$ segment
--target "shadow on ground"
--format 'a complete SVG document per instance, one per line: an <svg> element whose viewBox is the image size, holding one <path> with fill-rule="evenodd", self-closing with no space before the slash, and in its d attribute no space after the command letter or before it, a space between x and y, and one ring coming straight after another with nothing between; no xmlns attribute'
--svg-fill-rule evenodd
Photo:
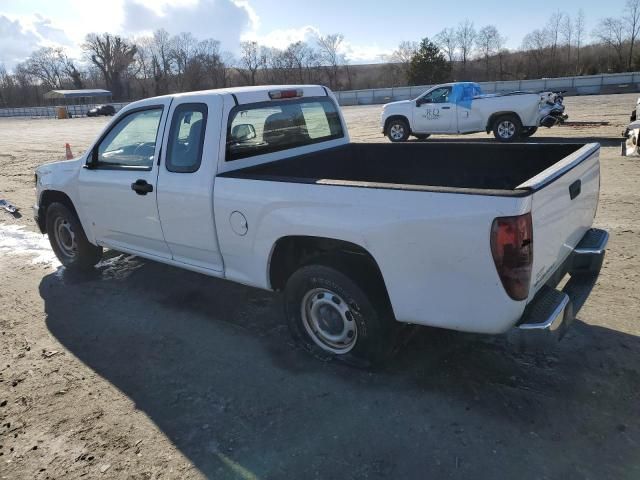
<svg viewBox="0 0 640 480"><path fill-rule="evenodd" d="M640 338L578 322L554 354L517 352L501 340L421 328L403 352L381 372L367 372L313 359L292 346L283 321L279 296L124 255L113 255L92 274L77 276L62 271L43 278L40 287L50 331L67 349L129 397L200 471L210 478L347 478L618 478L640 478L638 411L640 376L636 367Z"/></svg>

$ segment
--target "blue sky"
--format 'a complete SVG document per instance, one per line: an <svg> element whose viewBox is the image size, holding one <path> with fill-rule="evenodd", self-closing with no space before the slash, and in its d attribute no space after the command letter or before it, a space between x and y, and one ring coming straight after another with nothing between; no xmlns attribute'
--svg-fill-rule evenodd
<svg viewBox="0 0 640 480"><path fill-rule="evenodd" d="M10 66L39 46L63 45L74 54L79 54L78 46L88 31L108 31L129 36L141 35L162 26L172 33L188 30L198 37L211 37L221 40L223 49L235 53L241 40L254 39L269 46L280 47L291 41L312 38L313 34L340 33L345 35L344 52L352 63L364 63L378 60L380 55L388 54L403 40L418 40L425 36L433 36L444 27L455 26L468 17L478 27L493 23L507 39L508 48L518 48L524 35L533 29L543 27L551 15L558 10L574 16L581 7L585 14L589 34L599 19L606 16L620 16L625 0L614 0L610 2L582 1L578 0L521 2L459 0L452 2L405 0L401 2L350 0L324 0L318 1L290 0L61 0L0 0L0 63Z"/></svg>

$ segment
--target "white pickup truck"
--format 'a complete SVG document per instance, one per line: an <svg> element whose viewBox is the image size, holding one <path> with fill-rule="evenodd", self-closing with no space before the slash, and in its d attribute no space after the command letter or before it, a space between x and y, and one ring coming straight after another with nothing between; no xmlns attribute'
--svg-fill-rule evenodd
<svg viewBox="0 0 640 480"><path fill-rule="evenodd" d="M99 261L104 247L267 290L284 291L287 321L296 340L311 351L356 363L379 362L389 354L401 323L416 324L489 334L519 332L526 337L559 338L586 299L600 271L608 233L591 228L599 195L599 144L382 144L350 143L343 118L332 92L321 86L276 86L237 88L165 96L134 102L120 111L81 158L42 165L36 169L37 203L33 210L40 229L49 236L53 250L66 268L90 268ZM555 288L567 273L572 277L561 290Z"/></svg>
<svg viewBox="0 0 640 480"><path fill-rule="evenodd" d="M406 141L411 134L419 139L426 139L432 134L464 134L482 132L493 132L496 139L503 142L511 142L524 137L529 137L535 133L539 126L551 127L563 122L567 117L564 112L563 98L561 94L552 92L535 93L517 92L494 94L483 94L478 83L459 82L434 86L416 99L388 103L383 108L381 119L382 132L393 142Z"/></svg>

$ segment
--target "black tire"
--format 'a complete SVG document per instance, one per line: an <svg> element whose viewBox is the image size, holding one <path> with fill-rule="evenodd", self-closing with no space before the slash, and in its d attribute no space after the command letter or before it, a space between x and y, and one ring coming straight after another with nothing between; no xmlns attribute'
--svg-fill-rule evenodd
<svg viewBox="0 0 640 480"><path fill-rule="evenodd" d="M527 138L530 137L536 133L538 129L538 127L523 127L522 130L521 135L523 138Z"/></svg>
<svg viewBox="0 0 640 480"><path fill-rule="evenodd" d="M631 113L630 117L630 121L632 122L636 121L637 117L637 111L634 109Z"/></svg>
<svg viewBox="0 0 640 480"><path fill-rule="evenodd" d="M294 340L313 355L323 359L336 359L357 367L367 368L381 364L392 355L400 324L394 319L384 290L364 279L356 281L334 267L321 264L312 264L300 268L288 280L285 290L285 306L288 325ZM322 339L327 333L338 335L343 333L347 334L343 345L330 345ZM317 311L328 306L329 313L319 312L316 333L312 334L314 330L311 312L319 304ZM339 309L347 309L345 314L339 313ZM349 338L350 328L353 333ZM325 328L320 327L321 322Z"/></svg>
<svg viewBox="0 0 640 480"><path fill-rule="evenodd" d="M403 142L407 140L410 134L410 128L406 120L400 119L394 119L389 121L387 125L386 132L387 136L391 142L397 143L398 142Z"/></svg>
<svg viewBox="0 0 640 480"><path fill-rule="evenodd" d="M75 213L62 203L53 203L46 209L46 229L52 249L62 264L69 269L89 269L99 262L102 256L103 249L90 243Z"/></svg>
<svg viewBox="0 0 640 480"><path fill-rule="evenodd" d="M502 115L496 118L493 123L492 130L495 137L498 141L507 143L515 141L521 136L522 130L522 125L519 118L515 115L511 114L505 114L507 115Z"/></svg>
<svg viewBox="0 0 640 480"><path fill-rule="evenodd" d="M430 134L413 134L414 137L421 141L424 140L428 139L430 136Z"/></svg>

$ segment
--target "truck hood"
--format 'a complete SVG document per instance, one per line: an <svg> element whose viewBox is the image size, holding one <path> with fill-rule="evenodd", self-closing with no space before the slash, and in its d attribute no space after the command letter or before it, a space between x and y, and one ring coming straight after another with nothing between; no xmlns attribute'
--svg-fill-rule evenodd
<svg viewBox="0 0 640 480"><path fill-rule="evenodd" d="M414 100L404 100L400 101L397 101L388 103L383 106L383 109L392 108L402 108L407 105L414 103Z"/></svg>

